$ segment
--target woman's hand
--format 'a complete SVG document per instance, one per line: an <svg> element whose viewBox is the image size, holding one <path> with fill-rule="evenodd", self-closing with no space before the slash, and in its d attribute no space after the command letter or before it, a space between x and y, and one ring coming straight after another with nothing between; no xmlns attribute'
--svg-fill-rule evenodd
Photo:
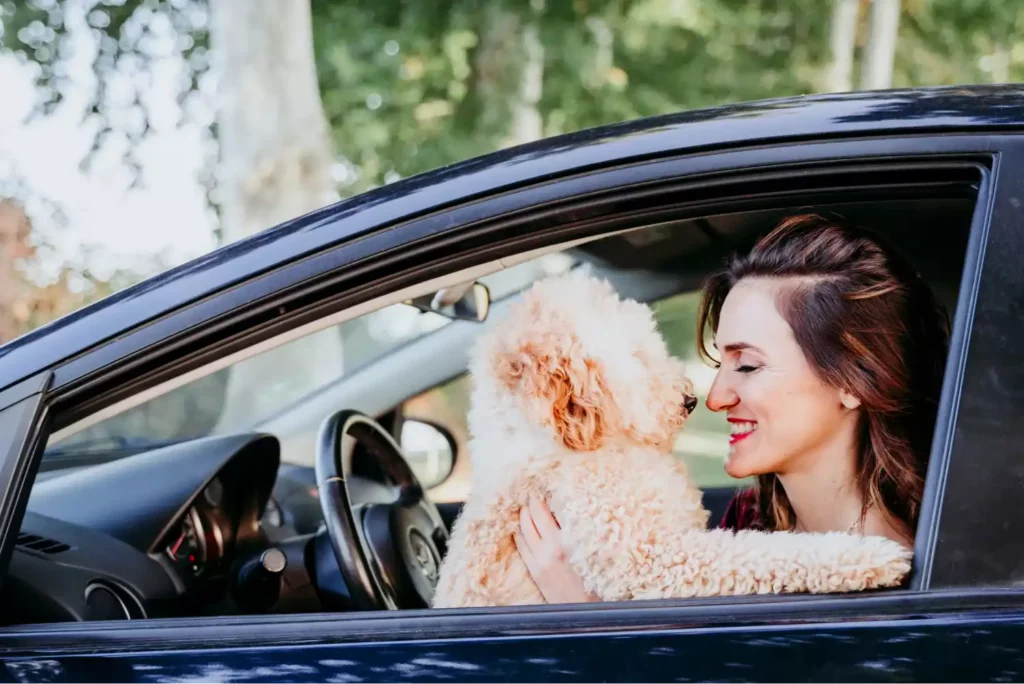
<svg viewBox="0 0 1024 684"><path fill-rule="evenodd" d="M535 583L548 603L571 603L595 601L598 600L585 590L582 579L573 571L566 557L561 540L560 527L543 501L531 497L527 505L520 510L520 531L513 536L518 551Z"/></svg>

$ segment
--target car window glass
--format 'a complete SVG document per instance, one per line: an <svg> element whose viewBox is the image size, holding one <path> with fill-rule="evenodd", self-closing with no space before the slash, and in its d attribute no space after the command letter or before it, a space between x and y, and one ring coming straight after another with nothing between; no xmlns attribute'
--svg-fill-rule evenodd
<svg viewBox="0 0 1024 684"><path fill-rule="evenodd" d="M174 389L48 444L42 469L87 464L90 454L105 458L115 452L122 457L168 443L249 429L263 420L402 346L450 324L450 319L399 303L301 337ZM570 269L576 261L564 253L546 255L480 278L489 288L494 301L513 295L538 279Z"/></svg>

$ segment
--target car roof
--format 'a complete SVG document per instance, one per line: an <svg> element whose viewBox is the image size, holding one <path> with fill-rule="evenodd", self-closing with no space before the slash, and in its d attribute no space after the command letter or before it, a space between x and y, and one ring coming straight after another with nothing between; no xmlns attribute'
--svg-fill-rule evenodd
<svg viewBox="0 0 1024 684"><path fill-rule="evenodd" d="M515 188L603 166L673 154L701 152L768 142L920 131L958 131L1017 128L1024 125L1024 108L1020 108L1024 87L1008 85L913 89L809 96L742 103L618 123L536 141L420 174L336 203L231 244L126 289L16 339L0 347L0 389L53 366L74 355L239 282L373 229L499 190Z"/></svg>

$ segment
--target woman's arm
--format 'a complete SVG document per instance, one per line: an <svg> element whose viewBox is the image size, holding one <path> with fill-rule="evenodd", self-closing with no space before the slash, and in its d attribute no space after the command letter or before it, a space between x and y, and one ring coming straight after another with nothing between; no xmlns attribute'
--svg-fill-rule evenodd
<svg viewBox="0 0 1024 684"><path fill-rule="evenodd" d="M513 536L516 546L534 582L548 603L571 603L596 601L598 599L587 592L580 577L572 569L568 561L562 544L560 527L544 502L531 497L527 506L520 509L520 531Z"/></svg>

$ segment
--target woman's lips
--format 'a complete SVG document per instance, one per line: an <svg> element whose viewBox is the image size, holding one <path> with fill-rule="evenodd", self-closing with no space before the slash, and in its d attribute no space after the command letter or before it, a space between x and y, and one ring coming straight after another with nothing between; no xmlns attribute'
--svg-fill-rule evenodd
<svg viewBox="0 0 1024 684"><path fill-rule="evenodd" d="M751 433L749 432L747 433L730 435L729 442L730 445L734 445L750 436Z"/></svg>
<svg viewBox="0 0 1024 684"><path fill-rule="evenodd" d="M756 421L750 421L741 419L729 418L728 421L731 425L731 433L729 439L730 447L752 435L757 429L758 425Z"/></svg>

